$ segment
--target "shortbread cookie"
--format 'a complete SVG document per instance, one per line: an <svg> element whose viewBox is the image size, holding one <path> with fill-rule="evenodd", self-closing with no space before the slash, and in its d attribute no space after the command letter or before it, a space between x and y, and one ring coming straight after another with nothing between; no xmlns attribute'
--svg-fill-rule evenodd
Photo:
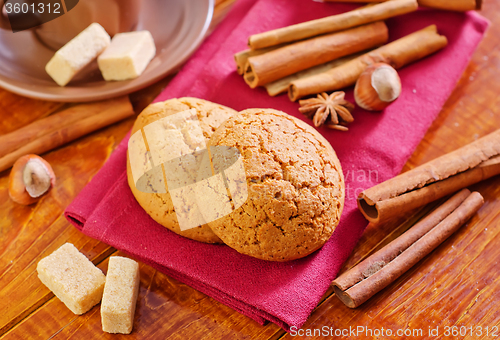
<svg viewBox="0 0 500 340"><path fill-rule="evenodd" d="M248 188L248 198L244 204L229 215L209 223L213 231L228 245L241 253L261 259L275 261L285 261L304 257L321 247L330 237L338 224L343 209L345 185L340 163L330 144L315 130L305 123L282 112L270 109L248 109L224 122L211 137L209 146L223 145L237 148L243 156Z"/></svg>
<svg viewBox="0 0 500 340"><path fill-rule="evenodd" d="M182 98L178 99L173 99L149 105L138 117L132 129L132 135L149 124L171 115L191 109L195 109L198 117L203 135L208 143L208 140L219 125L227 119L237 113L235 110L207 101L195 98ZM194 240L209 243L222 243L220 240L207 225L181 231L172 200L169 193L149 193L138 190L133 180L129 159L127 159L127 172L128 182L133 194L138 202L155 221L178 234Z"/></svg>

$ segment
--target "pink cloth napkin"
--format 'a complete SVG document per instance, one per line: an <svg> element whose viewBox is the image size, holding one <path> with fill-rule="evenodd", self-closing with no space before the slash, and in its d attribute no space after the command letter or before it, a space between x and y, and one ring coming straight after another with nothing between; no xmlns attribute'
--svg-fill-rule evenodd
<svg viewBox="0 0 500 340"><path fill-rule="evenodd" d="M128 137L123 141L102 169L66 210L66 217L84 233L128 253L136 258L189 285L261 323L269 320L289 331L291 326L300 327L306 320L355 246L367 224L356 208L356 196L362 190L396 175L402 168L449 96L486 29L489 22L475 13L455 13L433 10L421 10L415 13L388 20L391 41L431 24L437 24L440 33L448 37L449 45L439 53L400 70L403 88L402 97L382 113L369 113L357 108L354 114L355 120L347 133L323 129L319 131L331 142L341 161L346 180L346 202L340 225L325 246L306 258L284 263L267 262L242 255L224 245L208 245L180 237L154 222L136 202L126 182L126 152ZM226 19L205 42L156 101L183 96L192 96L207 99L239 110L256 107L266 107L278 109L305 120L298 112L298 104L290 102L285 95L274 98L269 97L263 89L251 90L236 73L232 54L244 49L249 35L263 31L346 11L355 8L351 5L298 0L239 0ZM352 90L348 90L347 98L352 101Z"/></svg>

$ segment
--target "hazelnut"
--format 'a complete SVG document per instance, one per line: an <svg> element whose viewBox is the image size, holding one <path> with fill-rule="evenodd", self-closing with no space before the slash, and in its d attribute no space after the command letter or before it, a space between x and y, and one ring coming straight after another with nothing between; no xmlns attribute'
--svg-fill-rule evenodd
<svg viewBox="0 0 500 340"><path fill-rule="evenodd" d="M34 203L43 195L48 192L51 187L55 185L55 175L49 163L42 158L33 154L20 157L13 165L9 178L9 195L12 200L20 204L27 205Z"/></svg>
<svg viewBox="0 0 500 340"><path fill-rule="evenodd" d="M354 91L355 102L363 109L371 111L381 111L397 99L401 93L401 82L398 74L396 70L388 64L381 63L377 63L367 67L357 80Z"/></svg>

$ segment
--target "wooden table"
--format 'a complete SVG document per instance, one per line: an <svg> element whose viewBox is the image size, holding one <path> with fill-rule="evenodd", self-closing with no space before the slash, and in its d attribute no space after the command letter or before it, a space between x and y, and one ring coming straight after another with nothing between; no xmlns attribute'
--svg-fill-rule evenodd
<svg viewBox="0 0 500 340"><path fill-rule="evenodd" d="M62 215L65 208L100 168L133 124L134 118L130 118L44 155L58 175L58 182L52 193L33 206L20 206L10 201L7 191L8 170L0 174L0 333L2 339L64 339L84 339L121 337L102 332L98 305L82 316L75 316L38 280L35 269L38 261L66 242L71 242L101 268L107 268L107 258L117 250L84 235L68 223ZM346 307L329 290L304 326L303 332L325 326L342 331L363 326L375 332L388 329L412 331L416 338L428 338L428 329L439 327L439 335L443 335L448 326L467 327L467 339L490 339L500 323L500 280L497 274L500 270L500 177L473 186L485 197L486 203L475 217L429 256L360 308L353 310ZM160 339L172 338L187 339L275 339L292 337L274 324L263 326L205 295L141 263L141 283L133 333L123 338ZM482 14L492 20L492 25L446 105L405 167L410 168L457 148L500 127L500 0L486 0ZM63 104L27 99L0 89L0 134L11 131L61 108ZM343 270L350 267L403 232L405 227L392 223L381 228L368 227ZM168 78L131 96L136 112L140 112L161 90L168 82ZM366 331L355 338L372 338ZM227 2L219 3L219 13L223 12Z"/></svg>

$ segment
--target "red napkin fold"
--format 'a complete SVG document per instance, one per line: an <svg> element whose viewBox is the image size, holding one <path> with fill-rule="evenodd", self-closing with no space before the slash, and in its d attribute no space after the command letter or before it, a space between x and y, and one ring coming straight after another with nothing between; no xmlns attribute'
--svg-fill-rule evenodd
<svg viewBox="0 0 500 340"><path fill-rule="evenodd" d="M224 245L208 245L180 237L154 222L135 201L126 181L126 152L128 137L124 139L102 169L66 210L66 217L84 233L123 251L165 273L189 285L261 323L270 320L286 330L302 326L327 289L359 239L367 224L356 208L356 196L360 191L396 175L402 168L449 96L486 29L489 23L476 13L456 13L433 10L420 11L388 20L391 41L431 24L436 24L440 33L447 36L449 44L445 49L400 71L403 89L401 97L382 113L370 113L357 108L354 113L355 120L347 133L323 129L319 130L331 143L340 158L346 180L346 202L340 225L323 248L303 259L282 263L267 262L242 255ZM251 90L236 73L232 54L244 49L249 35L260 32L353 9L352 5L295 0L240 0L225 20L205 42L156 101L185 96L199 97L240 110L255 107L268 107L282 110L306 121L298 112L298 104L290 102L285 95L271 99L263 89ZM352 100L352 90L348 90L347 99Z"/></svg>

